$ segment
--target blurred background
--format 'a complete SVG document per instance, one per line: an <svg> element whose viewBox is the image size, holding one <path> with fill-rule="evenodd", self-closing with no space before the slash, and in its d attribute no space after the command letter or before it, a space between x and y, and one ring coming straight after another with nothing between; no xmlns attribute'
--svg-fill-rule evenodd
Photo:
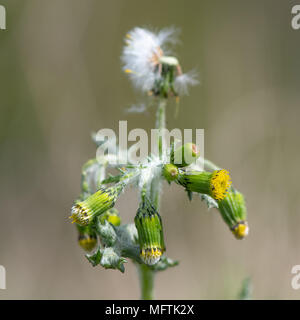
<svg viewBox="0 0 300 320"><path fill-rule="evenodd" d="M279 0L218 0L167 0L163 1L117 0L110 1L90 0L0 0L7 10L7 30L0 32L0 198L0 265L5 266L7 275L7 290L0 290L0 299L139 299L139 286L135 266L130 262L125 265L126 273L90 266L78 244L76 229L67 219L73 201L80 193L80 168L86 160L94 157L96 149L90 137L91 132L103 128L111 128L117 131L119 120L128 120L128 128L153 128L155 108L150 108L146 114L126 113L126 109L140 101L126 76L121 71L120 57L125 33L136 26L160 28L172 25L180 28L182 44L177 47L177 53L184 70L197 69L202 84L192 89L189 96L182 99L178 118L174 118L174 102L168 108L168 128L205 128L205 156L230 171L234 184L246 196L250 229L249 237L242 241L236 241L216 210L208 211L199 198L189 203L186 195L178 185L165 186L161 214L163 218L168 257L180 260L179 266L158 274L156 280L156 299L236 299L244 278L251 276L254 288L253 297L257 299L300 299L300 292L291 288L291 267L300 263L299 170L299 139L300 31L291 29L291 8L295 1ZM137 197L134 190L128 190L117 203L124 223L132 222L137 208Z"/></svg>

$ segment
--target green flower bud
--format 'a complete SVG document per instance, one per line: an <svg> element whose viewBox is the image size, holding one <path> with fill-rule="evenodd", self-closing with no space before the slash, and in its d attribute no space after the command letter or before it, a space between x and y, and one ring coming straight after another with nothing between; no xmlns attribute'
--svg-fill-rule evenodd
<svg viewBox="0 0 300 320"><path fill-rule="evenodd" d="M180 184L185 187L187 191L194 192L203 193L201 194L206 194L217 200L221 200L225 198L228 191L230 187L231 183L230 177L228 171L223 169L221 170L217 170L211 173L211 172L190 171L186 172L184 171L180 171L176 182Z"/></svg>
<svg viewBox="0 0 300 320"><path fill-rule="evenodd" d="M107 188L102 188L98 191L83 201L79 201L72 207L71 212L71 217L73 221L80 225L85 226L89 224L93 219L93 218L102 214L109 209L113 207L117 198L123 189L125 184L119 183L114 186Z"/></svg>
<svg viewBox="0 0 300 320"><path fill-rule="evenodd" d="M110 223L115 226L119 226L121 223L121 219L118 210L114 208L107 210L102 216L101 214L100 221L102 223L104 223L105 219L106 220Z"/></svg>
<svg viewBox="0 0 300 320"><path fill-rule="evenodd" d="M89 252L93 250L97 245L97 236L95 232L90 228L88 227L84 227L77 225L78 233L79 233L78 238L78 242L81 247L86 251Z"/></svg>
<svg viewBox="0 0 300 320"><path fill-rule="evenodd" d="M135 225L137 229L138 233L138 239L140 246L140 256L143 262L148 265L153 265L157 263L160 259L165 249L163 234L163 228L161 218L159 214L147 198L143 198L145 199L142 201L135 217Z"/></svg>
<svg viewBox="0 0 300 320"><path fill-rule="evenodd" d="M243 195L235 189L231 188L226 197L220 201L218 201L219 210L224 221L229 227L234 235L238 239L242 239L248 235L249 229L248 225L246 221L247 216L247 212Z"/></svg>
<svg viewBox="0 0 300 320"><path fill-rule="evenodd" d="M200 151L194 143L187 143L182 146L178 148L174 151L171 154L171 163L175 164L178 167L184 167L189 165L195 162L200 156Z"/></svg>
<svg viewBox="0 0 300 320"><path fill-rule="evenodd" d="M171 164L165 164L163 168L163 174L166 180L170 182L171 181L175 180L178 176L179 172L177 167L175 165Z"/></svg>

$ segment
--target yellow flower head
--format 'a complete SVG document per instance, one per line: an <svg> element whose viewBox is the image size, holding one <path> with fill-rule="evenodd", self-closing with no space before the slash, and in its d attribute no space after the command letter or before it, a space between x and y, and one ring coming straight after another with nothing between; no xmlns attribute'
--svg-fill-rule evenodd
<svg viewBox="0 0 300 320"><path fill-rule="evenodd" d="M215 170L214 172L196 171L188 171L180 170L176 182L180 184L185 187L187 191L200 193L209 195L216 200L220 200L224 199L230 187L231 183L230 177L228 171L222 169L220 170Z"/></svg>
<svg viewBox="0 0 300 320"><path fill-rule="evenodd" d="M218 170L214 171L211 179L210 184L211 194L213 198L217 200L221 200L224 199L230 187L231 183L229 172L223 169L222 170Z"/></svg>

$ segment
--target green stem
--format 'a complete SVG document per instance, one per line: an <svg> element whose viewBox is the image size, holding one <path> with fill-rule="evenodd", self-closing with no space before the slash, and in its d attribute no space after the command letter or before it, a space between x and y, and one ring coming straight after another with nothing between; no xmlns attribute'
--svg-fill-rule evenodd
<svg viewBox="0 0 300 320"><path fill-rule="evenodd" d="M166 125L165 109L166 107L166 99L162 98L160 98L158 106L158 108L156 116L156 129L159 129L159 135L158 139L159 139L158 143L159 149L159 155L160 159L162 158L163 150L163 130L165 129Z"/></svg>
<svg viewBox="0 0 300 320"><path fill-rule="evenodd" d="M152 300L153 298L154 278L154 271L150 269L147 265L143 264L140 264L139 267L139 271L141 290L141 299L146 300Z"/></svg>
<svg viewBox="0 0 300 320"><path fill-rule="evenodd" d="M163 132L166 126L166 117L165 112L167 101L165 98L159 98L158 107L156 115L156 129L159 129L158 142L159 158L162 159L163 155ZM160 204L161 182L161 177L157 177L152 180L151 185L151 192L150 197L153 204L156 208L158 212L160 208Z"/></svg>

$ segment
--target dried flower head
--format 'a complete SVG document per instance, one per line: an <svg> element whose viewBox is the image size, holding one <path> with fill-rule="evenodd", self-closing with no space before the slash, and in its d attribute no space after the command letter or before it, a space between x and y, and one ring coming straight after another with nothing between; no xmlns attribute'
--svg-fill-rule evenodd
<svg viewBox="0 0 300 320"><path fill-rule="evenodd" d="M197 84L196 75L192 72L186 74L182 74L181 67L177 58L169 55L168 46L177 42L177 30L173 28L167 28L155 33L145 29L136 27L127 34L125 40L126 45L123 50L122 59L124 72L128 73L135 87L141 90L155 95L159 95L167 97L170 92L175 96L182 94L187 94L188 90L188 86Z"/></svg>

